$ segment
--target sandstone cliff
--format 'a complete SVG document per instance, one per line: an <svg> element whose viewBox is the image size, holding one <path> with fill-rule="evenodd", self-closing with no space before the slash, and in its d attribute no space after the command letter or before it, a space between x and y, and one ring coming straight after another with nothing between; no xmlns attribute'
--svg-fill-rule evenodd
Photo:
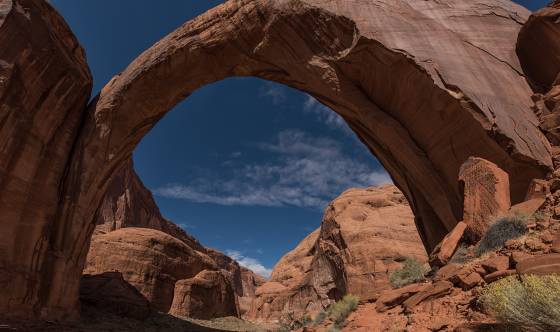
<svg viewBox="0 0 560 332"><path fill-rule="evenodd" d="M198 318L212 318L211 315L230 315L237 316L249 310L259 278L250 270L243 268L233 259L214 249L206 248L182 229L162 216L150 192L143 184L134 170L132 161L128 160L113 177L99 213L84 273L94 275L112 271L120 271L125 280L138 289L150 302L155 309L181 316L190 316Z"/></svg>
<svg viewBox="0 0 560 332"><path fill-rule="evenodd" d="M347 293L357 295L363 301L375 299L381 292L390 288L388 277L391 272L400 267L404 255L426 262L427 258L426 254L414 225L414 218L404 195L393 185L363 189L350 189L330 203L325 212L321 227L310 234L292 251L285 255L276 265L269 280L256 290L256 298L248 315L250 319L277 320L292 312L296 316L320 311Z"/></svg>

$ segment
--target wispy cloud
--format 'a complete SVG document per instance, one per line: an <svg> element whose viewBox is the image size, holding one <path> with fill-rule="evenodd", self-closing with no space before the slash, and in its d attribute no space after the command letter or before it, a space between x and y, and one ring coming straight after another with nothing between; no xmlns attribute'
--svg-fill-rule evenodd
<svg viewBox="0 0 560 332"><path fill-rule="evenodd" d="M317 120L324 123L331 128L340 130L348 134L352 133L350 129L342 117L332 110L322 104L313 97L308 94L305 99L303 104L303 108L304 112L310 113L316 116Z"/></svg>
<svg viewBox="0 0 560 332"><path fill-rule="evenodd" d="M286 88L279 84L270 82L267 82L262 86L261 91L261 95L265 97L268 97L272 99L273 104L277 105L287 100L286 89L285 91Z"/></svg>
<svg viewBox="0 0 560 332"><path fill-rule="evenodd" d="M271 154L276 158L271 158L273 162L260 163L244 165L234 171L233 177L224 178L217 175L215 178L199 178L188 184L169 184L154 191L156 195L201 203L210 203L222 205L263 206L275 207L290 206L323 209L327 203L349 187L363 187L391 183L390 176L383 170L375 170L351 154L347 153L337 141L323 137L312 137L299 131L287 130L280 133L273 143L261 143L257 145L260 150Z"/></svg>
<svg viewBox="0 0 560 332"><path fill-rule="evenodd" d="M269 278L272 271L272 269L266 267L257 259L250 257L244 256L240 251L232 250L226 250L226 254L238 262L241 266L245 267L262 276Z"/></svg>

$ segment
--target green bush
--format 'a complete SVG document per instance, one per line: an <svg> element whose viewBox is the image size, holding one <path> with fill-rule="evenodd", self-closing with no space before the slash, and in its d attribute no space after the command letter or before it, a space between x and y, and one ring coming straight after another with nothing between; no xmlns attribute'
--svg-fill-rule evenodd
<svg viewBox="0 0 560 332"><path fill-rule="evenodd" d="M318 325L322 324L326 318L327 317L327 313L323 311L322 311L320 312L319 312L313 321L313 325L317 326Z"/></svg>
<svg viewBox="0 0 560 332"><path fill-rule="evenodd" d="M334 321L336 327L339 327L343 325L346 319L350 314L352 312L357 308L359 300L358 297L349 294L344 296L341 300L333 304L328 308L327 313L330 318Z"/></svg>
<svg viewBox="0 0 560 332"><path fill-rule="evenodd" d="M389 280L391 285L395 288L399 288L409 284L415 283L424 280L426 274L428 270L423 264L416 260L412 258L405 258L404 262L404 266L400 269L396 270L390 275Z"/></svg>
<svg viewBox="0 0 560 332"><path fill-rule="evenodd" d="M518 238L527 232L527 222L528 216L520 213L515 213L503 216L496 219L490 226L488 230L479 243L476 250L476 254L479 256L487 252L494 251L502 248L507 240Z"/></svg>
<svg viewBox="0 0 560 332"><path fill-rule="evenodd" d="M526 275L520 278L516 276L507 277L484 288L479 299L485 308L489 310L497 319L505 323L520 326L522 330L545 331L560 331L560 276L555 275L543 276Z"/></svg>

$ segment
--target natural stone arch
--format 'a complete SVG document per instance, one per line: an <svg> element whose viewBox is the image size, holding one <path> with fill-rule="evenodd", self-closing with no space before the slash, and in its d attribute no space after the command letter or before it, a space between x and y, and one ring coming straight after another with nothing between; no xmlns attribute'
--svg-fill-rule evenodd
<svg viewBox="0 0 560 332"><path fill-rule="evenodd" d="M46 316L64 316L76 308L77 287L99 205L113 171L128 158L139 141L166 112L201 86L232 76L254 76L282 83L307 92L341 115L351 128L378 158L407 197L416 216L417 227L427 249L431 249L462 217L462 201L457 182L459 167L472 154L492 161L510 173L513 203L521 200L530 179L544 176L551 164L548 142L537 129L535 116L530 111L530 93L514 52L516 35L527 12L505 0L491 0L474 4L456 0L441 5L438 1L412 0L408 1L260 0L232 0L185 24L138 57L128 68L109 82L88 109L65 165L55 214L46 225L48 244L39 248L41 258L16 276L33 294L24 299L12 296L14 306L23 301ZM20 244L24 248L35 245L31 242ZM8 256L5 267L13 263Z"/></svg>

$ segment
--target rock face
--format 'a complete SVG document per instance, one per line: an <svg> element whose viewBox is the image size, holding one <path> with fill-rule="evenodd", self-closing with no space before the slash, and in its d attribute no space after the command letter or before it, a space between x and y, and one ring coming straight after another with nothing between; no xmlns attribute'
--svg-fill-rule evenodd
<svg viewBox="0 0 560 332"><path fill-rule="evenodd" d="M517 52L524 71L535 92L533 96L534 104L533 109L540 121L540 128L553 145L553 159L557 168L560 164L560 125L560 49L560 25L558 19L560 12L560 1L553 1L550 5L534 13L520 31L517 43Z"/></svg>
<svg viewBox="0 0 560 332"><path fill-rule="evenodd" d="M560 71L560 41L557 36L560 36L560 25L558 20L560 13L560 1L554 1L548 6L532 14L519 32L516 50L523 69L534 89L538 92L545 93L549 91L556 80L557 76Z"/></svg>
<svg viewBox="0 0 560 332"><path fill-rule="evenodd" d="M187 317L202 319L209 319L217 317L234 316L239 316L239 309L236 304L236 296L230 274L226 274L222 271L202 271L193 278L178 281L175 285L173 302L169 313L173 315Z"/></svg>
<svg viewBox="0 0 560 332"><path fill-rule="evenodd" d="M130 227L150 228L164 232L182 241L194 250L206 253L205 248L194 238L188 234L181 228L163 217L152 196L152 194L143 184L134 170L132 159L128 159L113 176L107 192L103 200L96 223L96 227L94 231L94 235L107 233L121 228Z"/></svg>
<svg viewBox="0 0 560 332"><path fill-rule="evenodd" d="M0 311L15 316L61 318L77 315L78 286L81 269L80 264L66 259L69 250L79 253L87 248L87 226L79 226L63 236L58 212L62 198L60 189L63 185L67 167L91 91L92 79L82 48L60 15L44 1L24 0L13 1L1 0L0 5L0 211L1 218L0 243L0 286L3 290L0 295Z"/></svg>
<svg viewBox="0 0 560 332"><path fill-rule="evenodd" d="M508 211L511 205L510 200L510 193L509 178L508 174L494 164L481 158L475 158L471 157L462 165L459 175L459 180L463 189L464 195L464 204L463 221L467 224L466 233L466 238L474 243L481 239L488 229L491 219Z"/></svg>
<svg viewBox="0 0 560 332"><path fill-rule="evenodd" d="M282 83L309 93L341 115L364 143L378 157L410 202L423 243L430 252L462 217L462 197L456 181L460 166L470 156L481 157L497 164L510 175L513 204L522 200L531 179L542 178L552 164L548 142L538 129L536 116L531 112L530 90L514 52L518 30L530 13L506 0L448 1L278 0L231 0L185 24L140 55L129 67L109 82L84 113L83 106L90 94L91 80L80 47L63 21L44 0L0 0L0 95L3 119L0 130L2 144L0 198L0 213L3 217L0 239L0 281L7 291L0 294L0 310L16 315L61 318L73 314L78 296L78 285L99 208L115 171L127 160L140 140L166 112L201 86L233 76L254 76Z"/></svg>
<svg viewBox="0 0 560 332"><path fill-rule="evenodd" d="M321 228L311 233L292 251L283 257L274 268L270 280L256 290L257 297L247 317L254 319L277 320L291 311L296 315L307 314L321 310L347 293L359 296L361 300L376 299L381 292L390 288L388 278L390 273L401 266L400 259L406 255L426 263L427 259L424 249L415 229L411 210L401 192L395 186L386 186L378 188L352 189L345 192L331 203L326 209Z"/></svg>
<svg viewBox="0 0 560 332"><path fill-rule="evenodd" d="M146 318L150 315L151 311L150 305L147 299L134 287L125 281L121 273L117 272L107 272L97 275L86 275L82 276L80 284L80 301L82 306L91 306L98 310L105 311L120 316L131 317L137 319L142 319Z"/></svg>
<svg viewBox="0 0 560 332"><path fill-rule="evenodd" d="M208 269L216 270L217 268L214 262L210 257L194 250L181 241L157 230L142 228L124 228L103 235L95 236L92 241L84 273L91 274L97 274L110 271L117 271L121 272L126 281L138 289L149 301L155 309L166 312L170 309L173 299L175 284L178 280L192 278L202 271Z"/></svg>

